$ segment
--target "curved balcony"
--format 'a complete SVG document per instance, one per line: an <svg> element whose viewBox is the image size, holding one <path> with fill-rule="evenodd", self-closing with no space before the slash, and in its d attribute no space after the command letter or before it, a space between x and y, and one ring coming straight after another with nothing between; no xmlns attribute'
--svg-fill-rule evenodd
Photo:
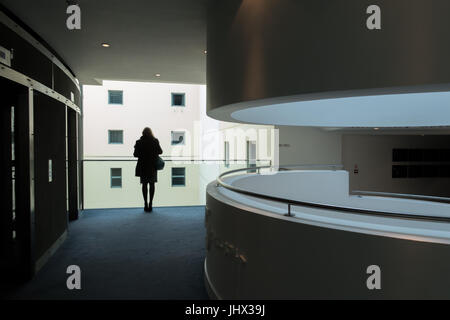
<svg viewBox="0 0 450 320"><path fill-rule="evenodd" d="M349 192L347 172L335 166L274 168L266 167L234 170L222 175L207 186L207 204L205 219L207 229L205 271L205 278L211 296L222 299L281 299L336 298L380 299L399 298L450 298L450 277L448 273L450 265L450 199L446 198L378 193ZM375 265L380 268L381 289L369 289L370 267Z"/></svg>

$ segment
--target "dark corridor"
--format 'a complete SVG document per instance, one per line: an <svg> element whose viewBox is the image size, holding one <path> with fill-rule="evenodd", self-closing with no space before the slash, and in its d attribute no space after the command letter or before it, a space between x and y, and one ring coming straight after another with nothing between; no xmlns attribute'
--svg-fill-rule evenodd
<svg viewBox="0 0 450 320"><path fill-rule="evenodd" d="M6 298L17 299L208 299L203 280L203 266L205 251L204 207L175 207L155 208L152 213L144 213L142 209L114 209L86 210L77 221L70 223L68 237L66 241L44 267L36 275L33 280L8 294ZM81 290L68 290L66 284L67 277L66 270L69 265L78 265L81 270Z"/></svg>

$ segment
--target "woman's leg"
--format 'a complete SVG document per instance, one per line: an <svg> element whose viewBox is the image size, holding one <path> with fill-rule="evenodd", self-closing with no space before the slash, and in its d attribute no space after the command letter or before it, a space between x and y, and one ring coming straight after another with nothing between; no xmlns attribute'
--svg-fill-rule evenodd
<svg viewBox="0 0 450 320"><path fill-rule="evenodd" d="M147 183L142 183L142 192L145 204L145 208L147 208L148 190Z"/></svg>
<svg viewBox="0 0 450 320"><path fill-rule="evenodd" d="M149 207L152 208L152 204L155 191L155 183L150 183L150 203Z"/></svg>

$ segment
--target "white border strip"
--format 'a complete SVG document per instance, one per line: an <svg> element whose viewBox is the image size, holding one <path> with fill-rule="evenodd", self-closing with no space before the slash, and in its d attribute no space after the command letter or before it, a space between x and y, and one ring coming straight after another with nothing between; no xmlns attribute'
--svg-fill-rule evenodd
<svg viewBox="0 0 450 320"><path fill-rule="evenodd" d="M38 41L31 35L5 14L4 12L0 11L0 22L2 23L29 43L43 54L49 59L65 73L73 82L76 86L80 92L80 86L78 81L59 59L54 56L47 48ZM11 48L5 48L9 50Z"/></svg>
<svg viewBox="0 0 450 320"><path fill-rule="evenodd" d="M32 79L4 65L0 65L0 76L8 79L25 86L38 91L57 100L62 103L76 111L76 112L81 114L81 111L79 107L69 99L48 87L35 80Z"/></svg>

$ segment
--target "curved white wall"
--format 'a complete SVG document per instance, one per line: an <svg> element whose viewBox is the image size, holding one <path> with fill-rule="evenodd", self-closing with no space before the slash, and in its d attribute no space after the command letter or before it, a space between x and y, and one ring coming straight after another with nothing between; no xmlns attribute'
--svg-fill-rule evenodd
<svg viewBox="0 0 450 320"><path fill-rule="evenodd" d="M290 200L315 203L357 209L396 213L411 214L427 216L446 217L450 217L450 205L444 203L373 196L355 196L349 194L349 181L348 172L344 170L331 171L327 170L299 170L291 171L279 172L275 174L247 175L236 176L228 179L232 185L242 189L258 193Z"/></svg>
<svg viewBox="0 0 450 320"><path fill-rule="evenodd" d="M350 214L335 211L296 207L294 211L296 217L287 217L282 214L287 212L285 206L232 192L211 182L208 186L205 219L207 229L205 271L206 282L213 296L224 299L367 299L423 299L450 298L450 277L448 273L450 266L450 223L420 220ZM304 177L303 181L311 177L310 173L288 173L272 176L250 176L234 180L233 185L251 187L252 191L270 190L282 194L292 187L295 178ZM325 193L332 193L334 188L345 182L345 172L337 172L329 177L322 171L317 176L323 178L321 183L317 182L310 191L300 188L310 200L311 193L322 185ZM366 285L367 277L367 266L376 265L381 269L382 290L369 290ZM404 200L398 203L414 204L423 209L430 208L435 204L421 201ZM334 201L346 200L342 192L328 198ZM371 204L379 199L360 199ZM293 178L284 184L280 184L286 178ZM388 206L387 200L381 202L383 206Z"/></svg>

